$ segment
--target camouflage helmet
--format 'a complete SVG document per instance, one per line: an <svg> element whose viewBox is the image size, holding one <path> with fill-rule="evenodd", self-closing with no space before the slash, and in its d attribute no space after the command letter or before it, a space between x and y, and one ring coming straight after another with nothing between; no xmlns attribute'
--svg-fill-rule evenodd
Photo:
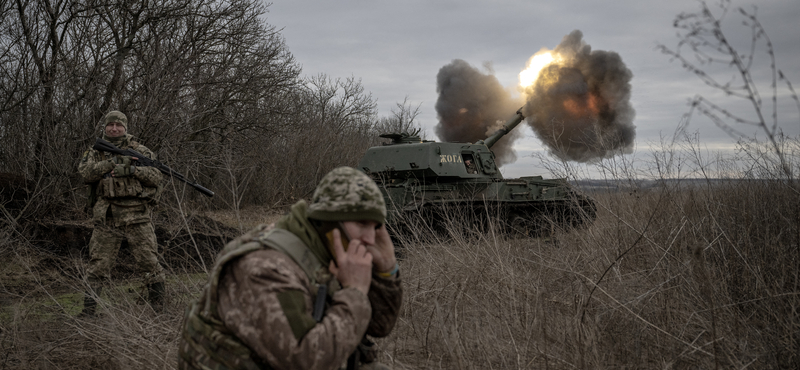
<svg viewBox="0 0 800 370"><path fill-rule="evenodd" d="M347 221L372 220L381 224L385 223L387 213L384 199L378 187L373 180L363 173L351 167L339 167L326 174L318 185L313 195L311 203L308 208L308 217L324 221Z"/></svg>
<svg viewBox="0 0 800 370"><path fill-rule="evenodd" d="M105 115L104 122L104 126L112 122L116 122L121 123L127 132L128 126L128 121L126 116L122 112L114 110L110 112Z"/></svg>

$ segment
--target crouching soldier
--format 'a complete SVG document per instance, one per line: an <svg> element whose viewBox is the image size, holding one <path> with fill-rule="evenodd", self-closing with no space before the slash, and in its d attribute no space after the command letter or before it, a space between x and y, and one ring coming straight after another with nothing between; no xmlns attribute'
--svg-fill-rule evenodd
<svg viewBox="0 0 800 370"><path fill-rule="evenodd" d="M271 226L261 225L227 244L218 256L200 299L188 309L182 328L179 369L338 369L346 366L350 369L389 369L374 361L375 351L368 350L372 344L366 336L383 337L391 332L397 319L402 299L401 284L393 245L385 227L386 207L377 185L367 176L353 168L339 167L324 176L314 193L310 205L302 200L293 205L290 212Z"/></svg>

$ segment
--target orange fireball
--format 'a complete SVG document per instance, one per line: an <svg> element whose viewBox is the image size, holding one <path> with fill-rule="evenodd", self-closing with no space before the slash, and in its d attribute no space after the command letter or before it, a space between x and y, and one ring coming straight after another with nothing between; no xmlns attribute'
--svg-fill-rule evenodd
<svg viewBox="0 0 800 370"><path fill-rule="evenodd" d="M562 103L563 107L573 118L590 117L597 117L600 113L600 99L595 93L589 93L585 95L576 97L567 97Z"/></svg>

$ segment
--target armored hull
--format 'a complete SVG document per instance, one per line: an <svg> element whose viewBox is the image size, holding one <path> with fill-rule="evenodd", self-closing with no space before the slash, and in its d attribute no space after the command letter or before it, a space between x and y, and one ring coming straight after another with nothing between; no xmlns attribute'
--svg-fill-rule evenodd
<svg viewBox="0 0 800 370"><path fill-rule="evenodd" d="M535 176L505 179L497 168L494 155L489 146L482 141L475 143L455 143L423 141L416 135L404 134L385 134L380 137L392 139L390 143L368 149L358 166L378 183L384 195L389 213L389 222L405 222L422 217L434 224L445 222L452 218L465 219L471 226L497 220L503 228L530 235L546 233L556 226L576 226L594 221L596 208L593 200L577 192L563 179L545 179L540 176ZM497 139L490 141L491 137L486 142L494 143Z"/></svg>

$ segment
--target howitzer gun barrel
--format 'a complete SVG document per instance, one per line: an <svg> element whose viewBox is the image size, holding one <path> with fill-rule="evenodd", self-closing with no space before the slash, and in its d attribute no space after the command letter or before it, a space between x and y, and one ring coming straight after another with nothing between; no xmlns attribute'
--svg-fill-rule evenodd
<svg viewBox="0 0 800 370"><path fill-rule="evenodd" d="M503 127L498 130L484 140L481 140L475 143L477 144L485 144L487 148L491 148L495 143L512 130L525 118L522 113L522 107L516 112L516 116L504 123Z"/></svg>

